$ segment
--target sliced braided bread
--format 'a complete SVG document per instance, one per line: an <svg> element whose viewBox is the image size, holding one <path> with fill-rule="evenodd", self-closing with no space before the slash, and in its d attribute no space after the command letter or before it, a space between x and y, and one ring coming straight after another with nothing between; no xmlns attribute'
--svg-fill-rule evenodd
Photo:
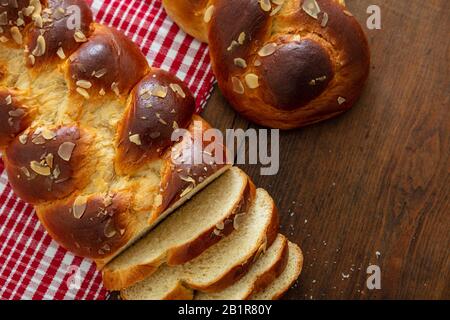
<svg viewBox="0 0 450 320"><path fill-rule="evenodd" d="M251 300L276 300L280 298L285 292L291 288L294 283L298 278L301 272L303 264L303 256L302 252L299 247L295 244L288 242L288 260L285 268L281 274L271 283L263 289L255 293L248 298Z"/></svg>
<svg viewBox="0 0 450 320"><path fill-rule="evenodd" d="M271 246L277 237L278 221L276 208L270 195L264 189L257 189L255 200L248 212L243 216L238 229L208 249L196 258L182 265L173 267L165 265L161 267L149 277L128 288L121 291L122 298L130 300L139 299L149 300L162 299L184 299L188 297L193 297L193 290L208 292L220 291L233 284L245 275L251 266L266 249Z"/></svg>
<svg viewBox="0 0 450 320"><path fill-rule="evenodd" d="M168 214L228 168L224 147L206 152L206 141L199 143L194 141L194 134L201 134L210 127L204 120L194 114L194 99L188 89L182 82L166 72L150 67L138 47L117 30L93 22L91 10L83 0L16 0L0 5L0 146L10 182L16 193L24 200L34 205L40 220L55 240L77 255L95 259L100 267L127 247ZM172 142L172 134L179 129L187 129L191 134ZM203 161L196 162L192 160L198 153ZM218 164L214 162L215 157L225 159Z"/></svg>
<svg viewBox="0 0 450 320"><path fill-rule="evenodd" d="M285 269L288 257L288 240L282 235L280 233L274 242L263 255L262 254L242 278L234 284L221 291L208 293L204 292L196 292L194 299L197 300L246 300L253 294L265 288L277 278Z"/></svg>
<svg viewBox="0 0 450 320"><path fill-rule="evenodd" d="M358 22L346 8L343 0L162 0L167 12L184 30L200 40L208 42L212 67L222 92L236 110L252 121L262 125L284 129L290 129L318 122L338 115L352 107L360 95L369 72L370 56L367 40Z"/></svg>
<svg viewBox="0 0 450 320"><path fill-rule="evenodd" d="M161 223L151 232L105 266L103 270L103 280L105 287L111 290L120 290L144 279L152 274L164 263L173 266L185 263L195 258L208 248L213 245L239 227L239 222L248 210L254 198L255 187L246 174L235 166L194 197Z"/></svg>

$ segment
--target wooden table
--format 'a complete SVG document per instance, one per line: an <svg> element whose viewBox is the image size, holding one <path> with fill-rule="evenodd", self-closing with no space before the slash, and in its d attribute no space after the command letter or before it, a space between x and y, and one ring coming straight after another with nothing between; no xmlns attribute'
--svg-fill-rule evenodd
<svg viewBox="0 0 450 320"><path fill-rule="evenodd" d="M353 110L336 119L298 130L280 133L280 172L275 176L260 176L259 166L242 166L259 187L266 188L273 196L280 210L281 230L293 241L301 245L305 258L304 269L297 286L289 291L285 297L289 299L427 299L450 298L450 164L449 159L450 141L450 46L450 0L405 0L401 1L363 0L346 0L350 10L364 25L368 15L365 11L369 5L375 4L381 7L382 29L370 31L366 28L372 52L372 69L369 82L363 96ZM229 107L219 91L215 90L204 115L215 126L221 129L253 127ZM368 290L366 286L367 268L371 263L381 267L381 290Z"/></svg>

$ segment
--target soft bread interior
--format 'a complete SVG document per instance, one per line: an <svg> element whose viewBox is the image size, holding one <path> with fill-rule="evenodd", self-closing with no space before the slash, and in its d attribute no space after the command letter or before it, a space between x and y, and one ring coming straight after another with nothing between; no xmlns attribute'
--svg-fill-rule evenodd
<svg viewBox="0 0 450 320"><path fill-rule="evenodd" d="M121 291L122 298L129 300L158 300L173 297L172 293L178 290L182 287L207 291L225 279L227 283L224 287L231 285L243 275L241 267L251 262L266 250L268 234L273 231L273 225L277 224L276 213L273 201L269 194L264 189L257 189L255 200L248 213L244 215L238 229L233 232L227 237L208 249L198 257L183 265L172 267L164 265L149 277L128 288Z"/></svg>
<svg viewBox="0 0 450 320"><path fill-rule="evenodd" d="M172 214L147 235L109 263L103 270L104 283L107 288L113 290L121 289L130 285L139 280L140 276L146 273L151 274L152 267L156 268L168 260L170 253L185 255L188 260L195 258L200 252L192 252L193 247L203 245L206 251L208 243L205 239L217 237L217 241L221 239L220 231L228 221L233 222L233 218L243 214L241 205L247 196L249 180L246 174L235 166L215 181L207 188L198 194Z"/></svg>
<svg viewBox="0 0 450 320"><path fill-rule="evenodd" d="M292 286L299 276L301 272L303 263L303 257L302 253L300 249L296 244L289 242L289 255L288 262L285 269L278 278L274 280L271 284L262 290L254 294L250 298L250 300L274 300L278 299Z"/></svg>
<svg viewBox="0 0 450 320"><path fill-rule="evenodd" d="M283 235L279 234L276 240L264 254L258 258L244 277L234 284L221 291L212 293L198 292L195 296L195 300L245 300L254 292L264 287L276 278L284 269L286 265L286 260L288 252L287 249L288 244L287 240Z"/></svg>

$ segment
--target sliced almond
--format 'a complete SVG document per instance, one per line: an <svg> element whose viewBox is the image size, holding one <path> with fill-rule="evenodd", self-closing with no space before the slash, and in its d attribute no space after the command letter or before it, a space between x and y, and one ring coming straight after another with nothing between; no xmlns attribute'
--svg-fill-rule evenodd
<svg viewBox="0 0 450 320"><path fill-rule="evenodd" d="M100 78L102 77L107 73L107 69L106 68L102 68L102 69L96 71L95 70L93 74L96 78Z"/></svg>
<svg viewBox="0 0 450 320"><path fill-rule="evenodd" d="M118 83L114 82L111 85L111 90L117 95L115 96L120 96L119 86Z"/></svg>
<svg viewBox="0 0 450 320"><path fill-rule="evenodd" d="M112 219L109 219L106 223L104 229L104 234L107 238L111 238L115 236L117 233L117 231L115 229L114 224Z"/></svg>
<svg viewBox="0 0 450 320"><path fill-rule="evenodd" d="M271 55L275 52L277 48L277 44L273 43L268 43L270 44L267 44L258 51L258 55L262 57L265 57Z"/></svg>
<svg viewBox="0 0 450 320"><path fill-rule="evenodd" d="M247 66L247 64L245 60L241 58L235 58L234 60L234 64L239 67L245 69Z"/></svg>
<svg viewBox="0 0 450 320"><path fill-rule="evenodd" d="M255 89L259 87L259 78L256 74L250 73L245 76L245 81L247 85L250 89Z"/></svg>
<svg viewBox="0 0 450 320"><path fill-rule="evenodd" d="M245 41L246 37L246 36L245 32L241 32L238 38L238 43L241 45L243 45Z"/></svg>
<svg viewBox="0 0 450 320"><path fill-rule="evenodd" d="M228 52L229 50L229 52L233 50L234 48L239 46L239 43L237 41L233 40L230 45L227 49Z"/></svg>
<svg viewBox="0 0 450 320"><path fill-rule="evenodd" d="M59 47L56 53L57 53L58 57L63 60L64 58L65 60L66 56L62 47Z"/></svg>
<svg viewBox="0 0 450 320"><path fill-rule="evenodd" d="M339 105L341 105L345 103L346 101L346 99L342 97L338 97L337 101Z"/></svg>
<svg viewBox="0 0 450 320"><path fill-rule="evenodd" d="M24 145L26 144L28 139L28 135L25 133L23 134L21 134L18 138L20 143Z"/></svg>
<svg viewBox="0 0 450 320"><path fill-rule="evenodd" d="M241 81L241 80L236 77L232 77L232 79L233 91L239 94L244 94L245 90L243 85Z"/></svg>
<svg viewBox="0 0 450 320"><path fill-rule="evenodd" d="M85 89L88 89L92 87L92 83L90 81L84 80L78 80L76 83L77 86Z"/></svg>
<svg viewBox="0 0 450 320"><path fill-rule="evenodd" d="M140 140L140 135L138 134L134 134L129 136L129 141L135 144L140 146L141 144L142 146L141 138Z"/></svg>
<svg viewBox="0 0 450 320"><path fill-rule="evenodd" d="M21 45L23 42L22 34L20 32L19 28L17 26L13 26L12 28L11 26L10 32L13 39L17 44Z"/></svg>
<svg viewBox="0 0 450 320"><path fill-rule="evenodd" d="M214 5L210 5L206 10L204 16L204 21L205 23L209 23L211 21L214 11Z"/></svg>
<svg viewBox="0 0 450 320"><path fill-rule="evenodd" d="M307 13L310 16L315 19L318 19L318 15L321 11L319 6L316 0L304 0L302 6L303 11Z"/></svg>
<svg viewBox="0 0 450 320"><path fill-rule="evenodd" d="M325 27L327 26L329 17L327 13L325 12L324 11L321 23L321 27Z"/></svg>
<svg viewBox="0 0 450 320"><path fill-rule="evenodd" d="M43 129L42 127L41 135L45 138L43 139L50 140L56 137L56 133L53 131L49 129L44 127Z"/></svg>
<svg viewBox="0 0 450 320"><path fill-rule="evenodd" d="M44 157L46 164L47 162L48 167L52 168L53 167L53 163L54 157L52 153L50 153L46 155L45 158Z"/></svg>
<svg viewBox="0 0 450 320"><path fill-rule="evenodd" d="M28 61L29 60L31 65L33 66L35 63L35 56L33 55L29 55L28 57Z"/></svg>
<svg viewBox="0 0 450 320"><path fill-rule="evenodd" d="M63 142L59 147L57 152L60 158L64 160L64 161L68 161L71 159L72 153L76 145L72 142Z"/></svg>
<svg viewBox="0 0 450 320"><path fill-rule="evenodd" d="M74 37L75 41L80 43L82 42L86 42L87 40L87 39L84 33L80 30L76 30L74 34Z"/></svg>
<svg viewBox="0 0 450 320"><path fill-rule="evenodd" d="M77 87L76 90L76 92L86 99L89 99L90 97L90 96L86 89L79 87Z"/></svg>
<svg viewBox="0 0 450 320"><path fill-rule="evenodd" d="M5 99L6 104L8 105L12 104L12 96L10 95L8 95Z"/></svg>
<svg viewBox="0 0 450 320"><path fill-rule="evenodd" d="M22 117L25 113L26 112L22 109L16 109L12 110L8 112L9 116L13 117L18 118Z"/></svg>
<svg viewBox="0 0 450 320"><path fill-rule="evenodd" d="M169 85L173 92L177 93L177 94L183 98L187 97L186 96L186 95L180 85L172 83L172 84Z"/></svg>
<svg viewBox="0 0 450 320"><path fill-rule="evenodd" d="M72 209L73 216L77 219L81 219L81 218L84 214L87 208L87 200L88 200L87 196L78 196L75 200L73 204Z"/></svg>
<svg viewBox="0 0 450 320"><path fill-rule="evenodd" d="M35 56L39 57L44 55L46 50L46 45L45 38L41 35L40 34L37 38L36 45L35 49L32 51L32 55Z"/></svg>
<svg viewBox="0 0 450 320"><path fill-rule="evenodd" d="M155 86L151 92L152 95L161 98L165 98L167 95L167 87L159 85L155 85Z"/></svg>
<svg viewBox="0 0 450 320"><path fill-rule="evenodd" d="M272 6L270 0L259 0L259 2L260 6L263 11L268 12L272 9Z"/></svg>
<svg viewBox="0 0 450 320"><path fill-rule="evenodd" d="M31 161L30 164L30 168L36 173L42 176L49 176L51 173L51 171L49 167L44 165L39 162L35 161Z"/></svg>

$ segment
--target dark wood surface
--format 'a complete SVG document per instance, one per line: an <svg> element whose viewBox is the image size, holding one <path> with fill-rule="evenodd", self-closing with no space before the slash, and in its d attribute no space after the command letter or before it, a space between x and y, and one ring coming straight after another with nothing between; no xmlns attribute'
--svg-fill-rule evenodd
<svg viewBox="0 0 450 320"><path fill-rule="evenodd" d="M280 172L275 176L261 176L257 165L242 166L259 187L266 188L272 195L280 210L281 231L302 247L305 258L304 269L297 286L289 291L285 298L290 299L425 299L450 298L450 164L449 159L450 141L450 50L449 45L450 17L450 0L404 0L400 1L362 0L346 0L351 12L365 25L367 7L373 3L381 7L382 29L371 31L366 28L372 52L372 70L366 90L355 108L339 118L306 128L280 134ZM245 128L254 126L235 114L222 97L219 90L215 90L204 115L217 128ZM368 290L366 286L366 269L371 263L381 267L381 290Z"/></svg>

